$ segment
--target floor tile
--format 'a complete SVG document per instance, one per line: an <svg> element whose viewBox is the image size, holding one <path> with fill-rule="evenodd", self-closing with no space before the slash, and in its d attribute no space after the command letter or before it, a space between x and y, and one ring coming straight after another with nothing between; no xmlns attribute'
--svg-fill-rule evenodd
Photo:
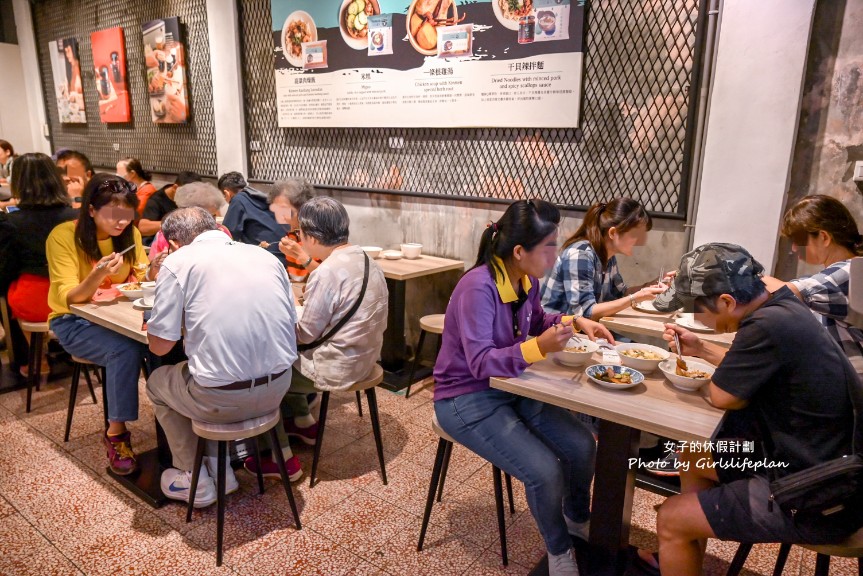
<svg viewBox="0 0 863 576"><path fill-rule="evenodd" d="M0 524L0 574L6 574L18 576L35 575L33 576L53 575L60 576L73 575L77 576L83 573L20 515L15 514L3 518Z"/></svg>
<svg viewBox="0 0 863 576"><path fill-rule="evenodd" d="M486 551L469 567L466 573L472 576L501 576L503 575L524 576L530 573L532 567L522 566L510 560L507 566L503 566L501 556L492 552Z"/></svg>

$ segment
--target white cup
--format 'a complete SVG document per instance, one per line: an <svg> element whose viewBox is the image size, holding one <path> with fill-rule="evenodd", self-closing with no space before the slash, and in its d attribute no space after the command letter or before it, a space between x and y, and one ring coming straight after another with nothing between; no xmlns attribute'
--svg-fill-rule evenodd
<svg viewBox="0 0 863 576"><path fill-rule="evenodd" d="M143 298L142 298L144 306L153 306L156 288L156 281L150 282L142 282L141 286L143 293Z"/></svg>
<svg viewBox="0 0 863 576"><path fill-rule="evenodd" d="M422 244L414 243L407 243L399 245L402 252L405 258L410 259L415 259L420 257L422 249Z"/></svg>

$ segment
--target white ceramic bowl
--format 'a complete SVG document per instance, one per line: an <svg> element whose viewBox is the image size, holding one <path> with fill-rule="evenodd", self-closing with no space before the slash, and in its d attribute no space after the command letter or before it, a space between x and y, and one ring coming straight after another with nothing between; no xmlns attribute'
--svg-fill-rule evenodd
<svg viewBox="0 0 863 576"><path fill-rule="evenodd" d="M142 290L142 301L145 306L153 306L155 294L156 281L152 281L150 282L141 282Z"/></svg>
<svg viewBox="0 0 863 576"><path fill-rule="evenodd" d="M668 359L670 355L669 351L655 346L637 343L623 343L617 345L615 348L619 355L623 365L634 368L643 373L648 373L654 371L661 361ZM630 357L623 353L628 350L640 350L652 352L660 357L656 360L652 360Z"/></svg>
<svg viewBox="0 0 863 576"><path fill-rule="evenodd" d="M134 300L143 296L143 291L140 287L140 283L126 283L115 286L127 299ZM137 286L137 288L129 288L133 286Z"/></svg>
<svg viewBox="0 0 863 576"><path fill-rule="evenodd" d="M363 246L362 249L370 258L374 259L378 257L382 251L382 247L372 246Z"/></svg>
<svg viewBox="0 0 863 576"><path fill-rule="evenodd" d="M393 260L397 260L402 258L403 256L402 252L395 250L383 250L380 254L380 256L386 259Z"/></svg>
<svg viewBox="0 0 863 576"><path fill-rule="evenodd" d="M585 352L573 352L565 350L553 353L553 357L560 363L569 366L579 366L587 363L599 347L595 342L589 340L576 338L571 338L567 344L567 347L585 347Z"/></svg>
<svg viewBox="0 0 863 576"><path fill-rule="evenodd" d="M422 244L414 243L400 244L400 249L405 258L410 259L415 259L420 257L422 249Z"/></svg>
<svg viewBox="0 0 863 576"><path fill-rule="evenodd" d="M595 383L603 387L614 389L624 389L634 387L644 382L644 375L632 368L618 365L610 365L596 364L588 367L585 371L586 375ZM617 374L629 373L631 378L631 382L625 384L621 383L609 382L602 380L598 377L601 373L606 372L609 368Z"/></svg>
<svg viewBox="0 0 863 576"><path fill-rule="evenodd" d="M710 377L703 379L697 379L676 375L676 356L670 357L659 364L659 368L674 387L686 391L694 391L709 383L716 367L697 358L686 356L682 357L686 363L689 370L695 369L708 373Z"/></svg>

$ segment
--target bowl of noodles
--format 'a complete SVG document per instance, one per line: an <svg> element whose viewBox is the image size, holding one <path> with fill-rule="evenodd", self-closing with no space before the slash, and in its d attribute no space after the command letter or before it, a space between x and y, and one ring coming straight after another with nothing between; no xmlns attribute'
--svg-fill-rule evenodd
<svg viewBox="0 0 863 576"><path fill-rule="evenodd" d="M120 284L116 286L117 290L123 294L127 299L134 300L143 297L143 290L139 282L131 282Z"/></svg>
<svg viewBox="0 0 863 576"><path fill-rule="evenodd" d="M643 373L648 373L656 370L660 362L670 357L670 351L658 347L645 344L635 343L623 343L617 345L615 348L619 355L622 363L625 366L631 367Z"/></svg>
<svg viewBox="0 0 863 576"><path fill-rule="evenodd" d="M684 371L677 366L676 357L670 357L659 364L659 368L672 385L680 390L689 391L695 391L701 388L705 384L709 383L715 370L714 366L704 361L694 357L684 356L683 359L686 364L686 370Z"/></svg>
<svg viewBox="0 0 863 576"><path fill-rule="evenodd" d="M599 347L596 343L589 340L575 338L571 338L567 343L566 347L561 351L553 353L554 359L561 364L568 366L579 366L588 362Z"/></svg>

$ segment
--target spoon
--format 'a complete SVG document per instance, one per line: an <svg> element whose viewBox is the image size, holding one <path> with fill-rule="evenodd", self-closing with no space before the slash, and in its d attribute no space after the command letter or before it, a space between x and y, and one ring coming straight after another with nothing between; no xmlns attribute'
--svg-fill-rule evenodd
<svg viewBox="0 0 863 576"><path fill-rule="evenodd" d="M677 358L676 362L677 368L683 371L688 371L688 367L686 363L682 358L682 351L678 333L674 330L673 336L677 350Z"/></svg>

